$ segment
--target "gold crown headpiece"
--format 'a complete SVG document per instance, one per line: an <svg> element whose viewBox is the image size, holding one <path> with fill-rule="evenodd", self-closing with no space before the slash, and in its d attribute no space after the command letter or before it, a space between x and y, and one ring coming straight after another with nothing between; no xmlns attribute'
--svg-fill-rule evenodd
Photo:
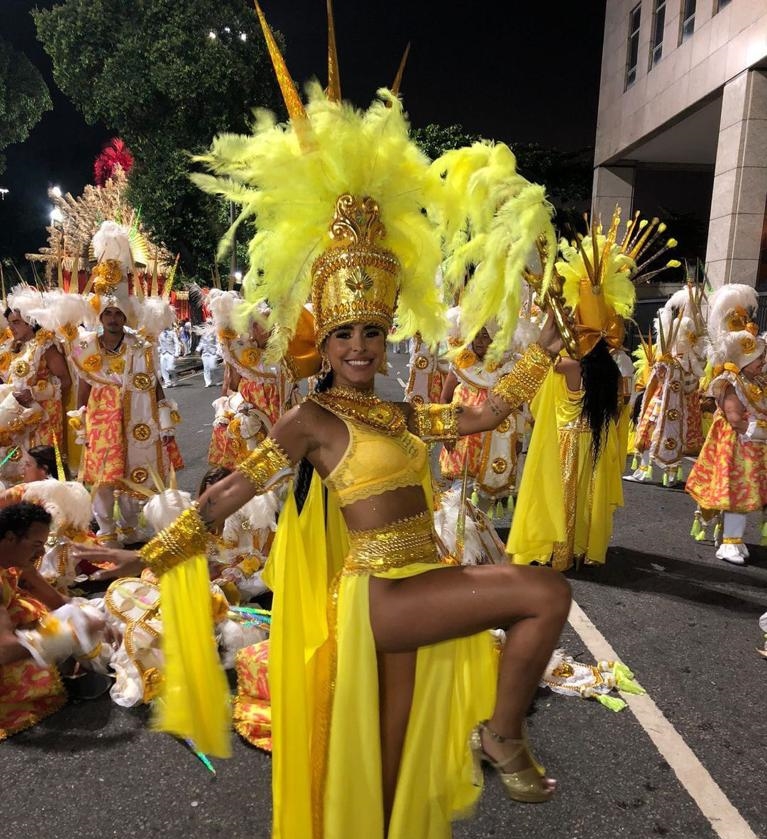
<svg viewBox="0 0 767 839"><path fill-rule="evenodd" d="M399 259L391 252L376 245L376 241L385 237L385 229L380 220L380 212L377 203L370 197L360 199L347 194L339 196L330 230L332 245L312 263L312 301L316 327L316 341L318 349L329 333L339 326L351 322L374 323L388 331L392 327L398 292Z"/></svg>

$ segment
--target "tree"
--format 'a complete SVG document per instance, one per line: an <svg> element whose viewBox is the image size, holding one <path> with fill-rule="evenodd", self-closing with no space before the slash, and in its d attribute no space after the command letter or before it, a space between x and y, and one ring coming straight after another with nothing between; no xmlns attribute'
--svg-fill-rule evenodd
<svg viewBox="0 0 767 839"><path fill-rule="evenodd" d="M469 145L482 139L480 135L466 132L460 124L449 126L442 126L435 124L429 124L424 127L411 130L411 138L432 161L448 151Z"/></svg>
<svg viewBox="0 0 767 839"><path fill-rule="evenodd" d="M3 152L7 146L24 141L45 112L52 109L52 103L48 89L40 73L24 54L15 50L5 41L0 38L0 174L5 170L5 159Z"/></svg>
<svg viewBox="0 0 767 839"><path fill-rule="evenodd" d="M205 150L218 132L246 132L253 107L278 108L276 87L258 22L249 0L151 0L128 4L109 0L65 0L60 6L33 12L39 38L52 60L55 81L90 123L101 121L124 138L136 158L130 177L130 201L141 208L143 219L173 252L181 252L184 270L207 277L222 229L217 200L202 193L188 181L189 155Z"/></svg>

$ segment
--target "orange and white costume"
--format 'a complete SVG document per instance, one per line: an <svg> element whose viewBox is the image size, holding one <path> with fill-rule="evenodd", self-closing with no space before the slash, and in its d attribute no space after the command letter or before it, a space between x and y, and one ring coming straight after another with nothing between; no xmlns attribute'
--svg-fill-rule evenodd
<svg viewBox="0 0 767 839"><path fill-rule="evenodd" d="M38 329L34 336L20 346L10 334L0 344L0 377L3 383L0 387L0 461L13 452L0 470L0 478L7 483L14 483L20 480L19 462L24 450L38 445L63 446L63 416L61 382L48 368L45 355L52 348L58 349L56 335L45 329ZM18 311L29 324L36 324L31 313L41 305L42 294L33 288L17 287L8 297L8 306ZM12 394L25 390L31 391L33 401L29 407L23 407Z"/></svg>
<svg viewBox="0 0 767 839"><path fill-rule="evenodd" d="M744 564L750 554L743 540L747 513L763 510L767 503L767 380L762 373L766 346L763 338L757 336L757 327L753 320L759 303L754 288L739 284L730 284L717 289L711 297L709 313L709 331L715 375L708 390L718 403L714 418L699 456L688 478L685 489L698 503L692 535L700 540L706 537L706 525L721 514L721 542L716 553L717 558L736 564ZM730 424L725 413L724 399L733 395L741 405L748 428L742 434ZM762 359L759 372L753 373L753 363Z"/></svg>
<svg viewBox="0 0 767 839"><path fill-rule="evenodd" d="M295 404L297 393L287 370L280 364L269 364L264 361L262 348L248 336L238 335L233 326L234 311L240 300L235 292L214 289L208 294L207 304L211 312L224 362L239 378L236 390L220 397L212 403L216 411L208 456L211 465L232 469L244 456L264 439L273 425L285 410Z"/></svg>

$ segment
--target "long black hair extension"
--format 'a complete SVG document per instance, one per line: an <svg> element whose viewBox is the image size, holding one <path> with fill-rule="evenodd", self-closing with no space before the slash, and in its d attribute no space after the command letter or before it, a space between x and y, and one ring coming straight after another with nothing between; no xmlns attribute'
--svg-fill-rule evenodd
<svg viewBox="0 0 767 839"><path fill-rule="evenodd" d="M581 360L581 374L584 393L582 400L582 415L586 418L592 434L592 448L595 464L603 449L610 421L618 418L621 377L620 370L610 354L609 348L604 339L600 338L593 350Z"/></svg>
<svg viewBox="0 0 767 839"><path fill-rule="evenodd" d="M297 469L294 487L294 495L298 511L300 513L305 503L310 487L314 469L310 462L304 457L300 462ZM330 389L333 384L333 373L332 370L318 378L313 392L324 392Z"/></svg>

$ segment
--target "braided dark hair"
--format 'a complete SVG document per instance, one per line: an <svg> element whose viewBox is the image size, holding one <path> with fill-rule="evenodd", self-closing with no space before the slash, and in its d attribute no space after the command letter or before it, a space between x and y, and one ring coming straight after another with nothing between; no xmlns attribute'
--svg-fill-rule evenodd
<svg viewBox="0 0 767 839"><path fill-rule="evenodd" d="M592 448L595 464L599 458L605 442L610 422L618 419L621 376L619 368L612 357L608 346L604 339L600 339L592 351L581 360L581 375L584 394L582 398L582 415L586 418L592 434Z"/></svg>

